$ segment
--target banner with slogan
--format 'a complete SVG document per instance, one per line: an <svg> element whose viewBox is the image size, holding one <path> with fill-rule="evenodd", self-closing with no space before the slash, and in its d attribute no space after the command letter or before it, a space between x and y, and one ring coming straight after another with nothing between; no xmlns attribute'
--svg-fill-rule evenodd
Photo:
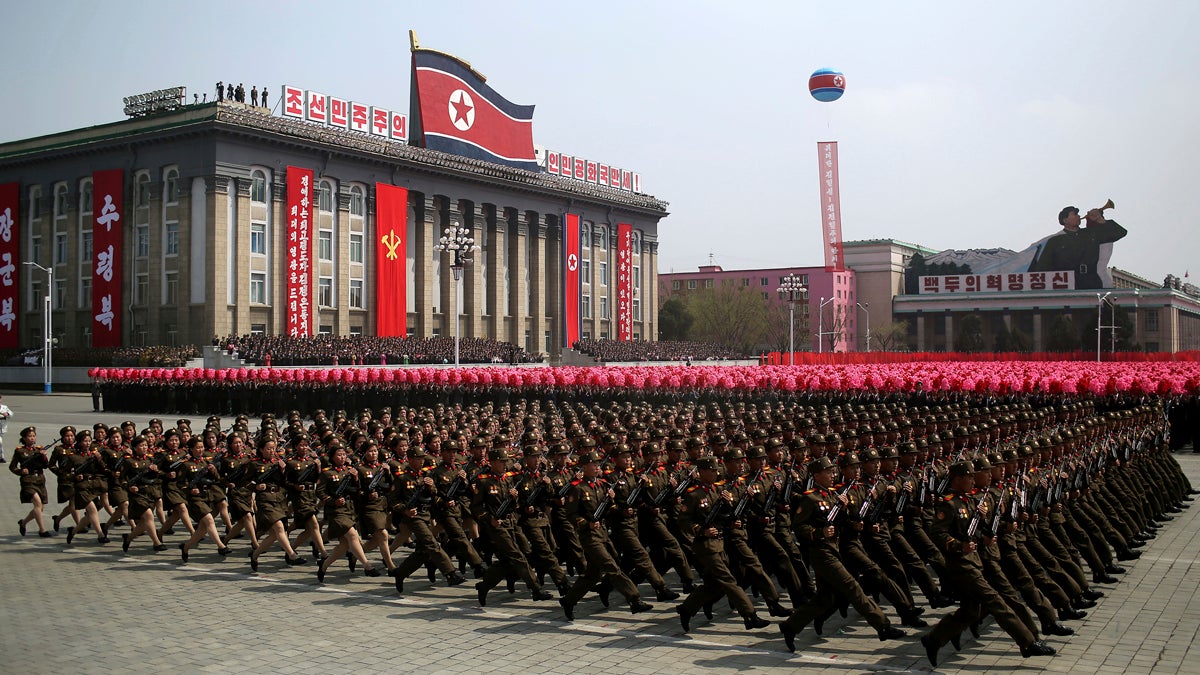
<svg viewBox="0 0 1200 675"><path fill-rule="evenodd" d="M286 170L287 194L287 214L285 263L286 289L286 333L292 337L306 337L311 335L312 315L312 224L314 171L289 165Z"/></svg>
<svg viewBox="0 0 1200 675"><path fill-rule="evenodd" d="M825 252L825 263L826 271L844 271L844 259L840 211L837 142L819 142L818 147L822 219L822 239Z"/></svg>
<svg viewBox="0 0 1200 675"><path fill-rule="evenodd" d="M18 296L20 264L19 255L19 183L0 184L0 348L13 349L19 347L18 322Z"/></svg>
<svg viewBox="0 0 1200 675"><path fill-rule="evenodd" d="M564 266L564 335L567 348L572 348L579 339L580 329L580 294L581 290L580 265L580 218L578 214L566 214L564 218L563 252Z"/></svg>
<svg viewBox="0 0 1200 675"><path fill-rule="evenodd" d="M377 243L376 248L376 301L377 335L381 337L403 337L407 335L407 224L408 190L402 187L376 182Z"/></svg>
<svg viewBox="0 0 1200 675"><path fill-rule="evenodd" d="M632 226L628 223L618 223L617 230L618 235L617 258L617 339L628 341L632 339L632 280L633 276L632 265Z"/></svg>
<svg viewBox="0 0 1200 675"><path fill-rule="evenodd" d="M482 76L463 61L448 54L431 50L415 49L413 53L412 93L410 99L413 139L416 144L435 150L532 171L538 170L533 141L532 124L534 106L513 104L487 84Z"/></svg>
<svg viewBox="0 0 1200 675"><path fill-rule="evenodd" d="M92 306L92 347L121 347L122 268L123 254L123 189L124 169L113 169L93 173L93 227Z"/></svg>

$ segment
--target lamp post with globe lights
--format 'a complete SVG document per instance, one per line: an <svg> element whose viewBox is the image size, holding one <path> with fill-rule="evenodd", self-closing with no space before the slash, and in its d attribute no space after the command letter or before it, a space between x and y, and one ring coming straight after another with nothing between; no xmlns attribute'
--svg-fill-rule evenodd
<svg viewBox="0 0 1200 675"><path fill-rule="evenodd" d="M794 312L797 295L803 295L807 298L807 289L798 275L789 274L782 279L778 292L781 297L786 297L789 307L789 365L794 365Z"/></svg>
<svg viewBox="0 0 1200 675"><path fill-rule="evenodd" d="M457 299L459 285L462 280L464 267L468 263L472 262L473 255L478 249L470 229L456 223L444 229L443 235L434 246L435 251L453 254L451 268L455 284L454 323L454 364L457 368L460 364L460 351L459 318L460 310Z"/></svg>

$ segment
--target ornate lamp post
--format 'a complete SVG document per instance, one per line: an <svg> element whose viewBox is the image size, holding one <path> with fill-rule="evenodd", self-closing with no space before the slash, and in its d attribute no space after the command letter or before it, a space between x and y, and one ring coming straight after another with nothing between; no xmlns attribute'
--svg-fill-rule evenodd
<svg viewBox="0 0 1200 675"><path fill-rule="evenodd" d="M455 284L454 323L454 364L457 368L460 364L459 347L460 338L459 331L459 309L457 301L457 296L465 265L471 262L473 254L478 248L469 228L456 223L450 227L445 228L443 235L434 247L435 251L453 254L451 268Z"/></svg>
<svg viewBox="0 0 1200 675"><path fill-rule="evenodd" d="M866 325L866 352L870 353L870 320L868 306L869 308L869 303L856 303L857 307L863 311L866 315L867 322Z"/></svg>
<svg viewBox="0 0 1200 675"><path fill-rule="evenodd" d="M35 267L47 273L47 290L44 300L43 333L44 333L43 348L44 393L48 394L52 392L52 345L54 340L52 333L51 295L53 291L53 269L42 266L36 262L26 261L26 265Z"/></svg>
<svg viewBox="0 0 1200 675"><path fill-rule="evenodd" d="M781 284L777 290L781 297L786 297L789 305L789 365L794 365L794 312L797 295L802 294L807 298L807 289L803 284L799 276L794 274L789 274L783 278Z"/></svg>
<svg viewBox="0 0 1200 675"><path fill-rule="evenodd" d="M825 332L823 329L823 307L835 301L833 297L826 299L822 297L819 307L819 328L818 332L819 346L819 353L823 353L823 343ZM831 334L837 331L830 331ZM835 326L836 324L836 315L835 317Z"/></svg>

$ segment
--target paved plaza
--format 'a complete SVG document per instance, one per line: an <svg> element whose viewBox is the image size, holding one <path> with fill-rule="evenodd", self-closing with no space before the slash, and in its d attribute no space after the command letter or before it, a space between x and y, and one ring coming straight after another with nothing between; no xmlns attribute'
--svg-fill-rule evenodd
<svg viewBox="0 0 1200 675"><path fill-rule="evenodd" d="M682 634L672 603L655 603L654 611L632 617L615 593L612 609L604 610L593 594L578 606L576 622L567 624L556 601L534 603L522 584L511 597L501 587L491 594L487 609L478 607L471 583L455 588L428 583L420 573L407 581L405 597L398 597L388 577L373 579L335 563L323 587L316 582L314 565L288 568L277 548L262 558L259 574L249 572L246 539L232 541L233 553L223 561L209 541L193 551L189 565L179 564L179 535L166 538L171 550L155 554L144 536L123 556L118 527L110 544L101 547L90 533L65 546L66 524L57 538L39 539L34 523L25 539L18 535L16 521L28 511L18 501L17 478L5 470L0 476L0 650L8 673L141 672L301 673L360 672L457 672L591 673L780 672L800 668L837 672L931 672L915 630L905 639L884 642L851 610L850 621L830 620L823 639L808 629L797 638L797 653L788 654L776 626L748 633L722 601L711 623L698 616L689 635ZM1192 648L1200 621L1200 565L1200 507L1186 511L1164 527L1117 584L1099 587L1107 594L1084 620L1069 622L1078 635L1047 640L1060 651L1058 657L1021 659L1015 645L989 619L979 641L965 634L962 653L945 646L938 672L1200 673L1200 648ZM4 441L8 457L22 427L36 425L43 443L53 440L64 424L118 423L131 416L93 412L89 395L1 393L15 413ZM1176 455L1195 484L1200 484L1200 455ZM931 622L950 610L927 611ZM141 428L152 415L132 417Z"/></svg>

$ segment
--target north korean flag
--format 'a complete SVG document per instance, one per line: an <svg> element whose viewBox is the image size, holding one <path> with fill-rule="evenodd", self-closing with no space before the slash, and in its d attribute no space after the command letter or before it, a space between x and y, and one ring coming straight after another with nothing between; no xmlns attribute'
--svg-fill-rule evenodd
<svg viewBox="0 0 1200 675"><path fill-rule="evenodd" d="M412 142L427 148L531 171L538 171L532 135L532 119L534 106L522 106L511 103L486 84L480 76L458 59L436 51L418 49L413 52L413 96L411 100Z"/></svg>

